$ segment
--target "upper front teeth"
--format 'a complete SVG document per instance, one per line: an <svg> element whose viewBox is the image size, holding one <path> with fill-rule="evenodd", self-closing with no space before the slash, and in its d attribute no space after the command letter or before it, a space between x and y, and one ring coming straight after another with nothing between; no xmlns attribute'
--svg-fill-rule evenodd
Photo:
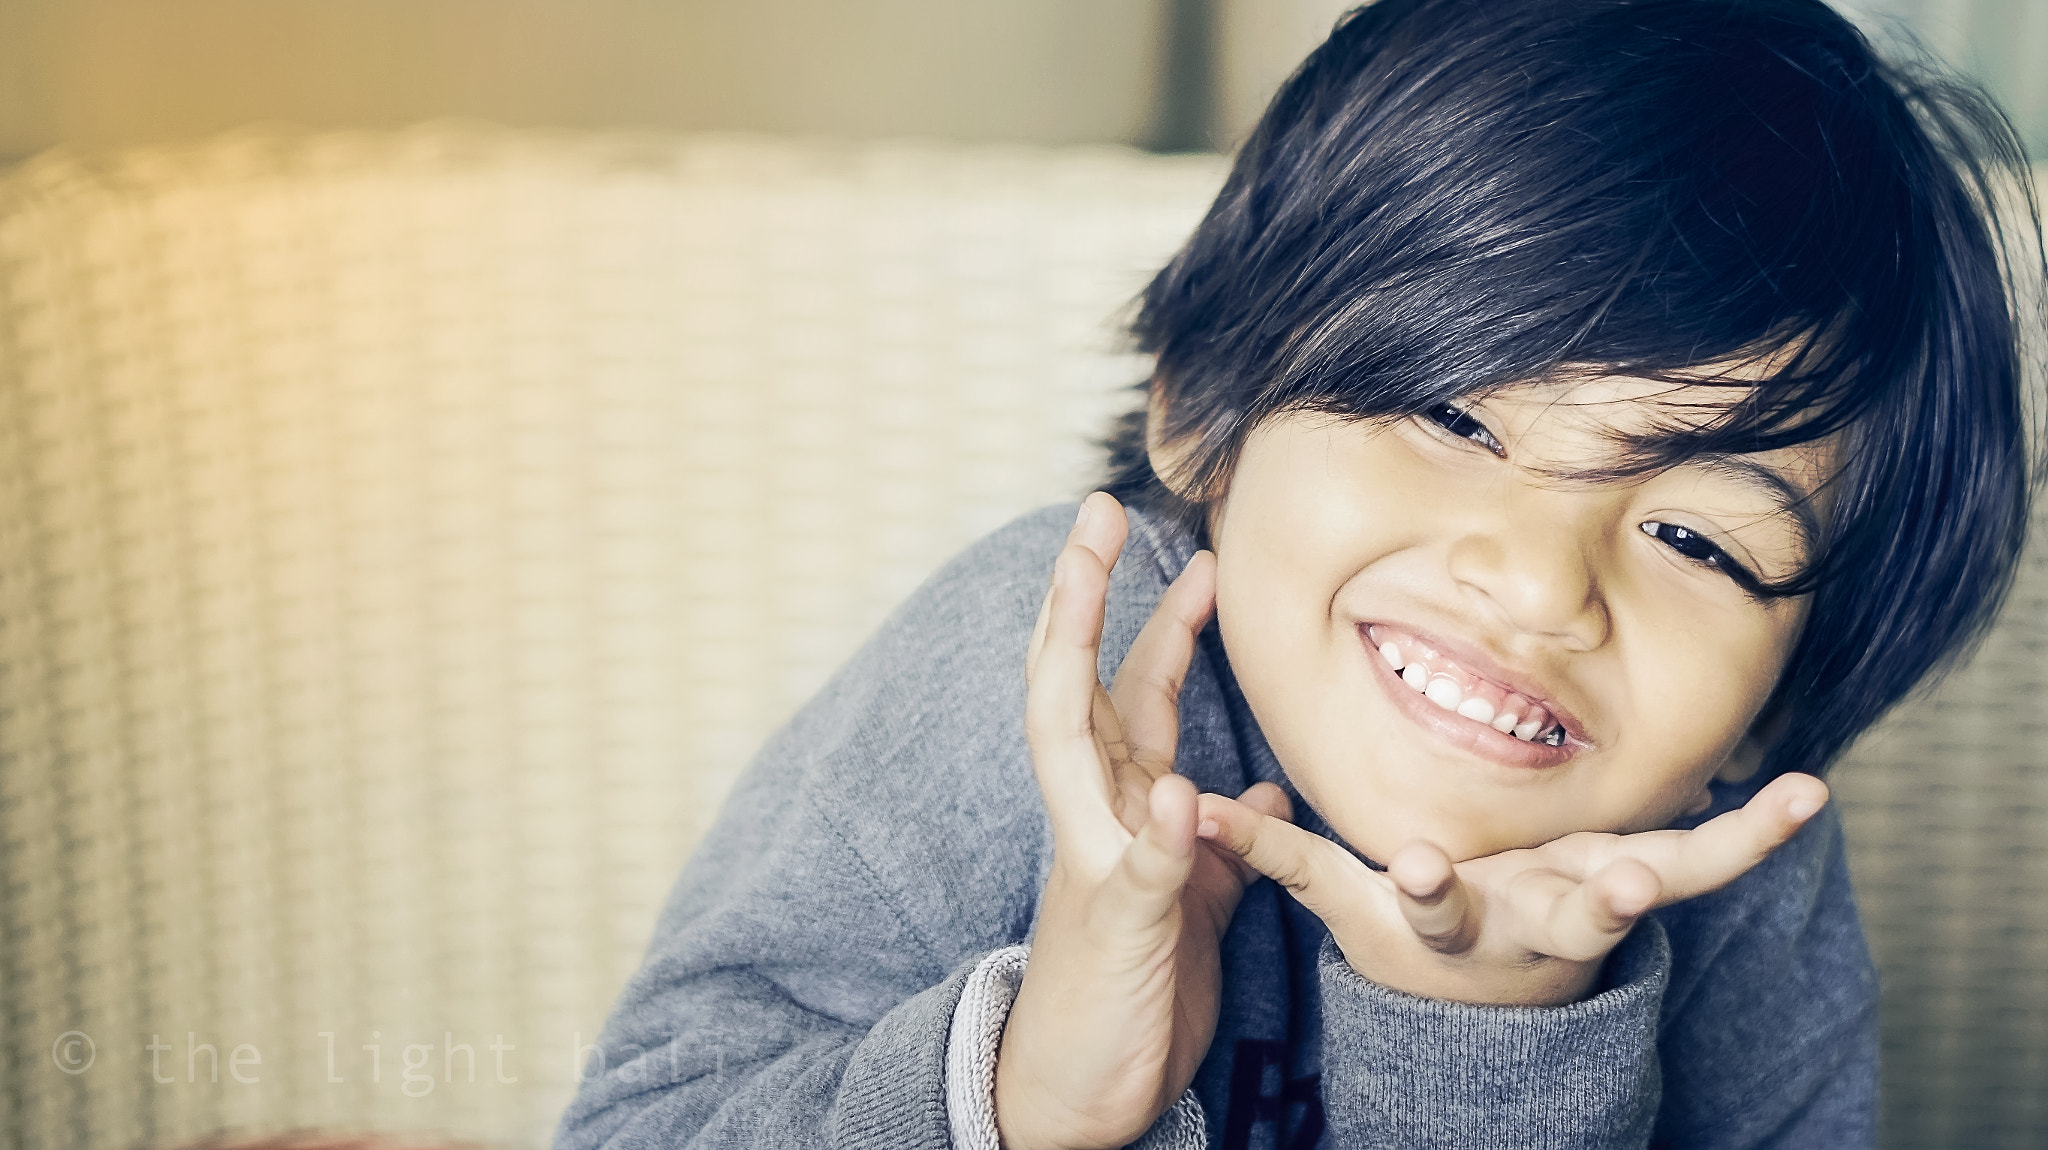
<svg viewBox="0 0 2048 1150"><path fill-rule="evenodd" d="M1563 745L1562 729L1553 724L1544 708L1510 692L1499 707L1478 693L1469 694L1449 673L1434 672L1425 659L1406 660L1400 646L1391 640L1378 646L1378 652L1406 683L1439 707L1484 724L1524 741L1534 740L1541 734L1550 745Z"/></svg>
<svg viewBox="0 0 2048 1150"><path fill-rule="evenodd" d="M1482 723L1491 724L1495 716L1494 707L1481 698L1474 697L1465 699L1455 708L1458 714Z"/></svg>
<svg viewBox="0 0 2048 1150"><path fill-rule="evenodd" d="M1462 700L1463 693L1456 683L1445 677L1440 676L1429 678L1423 692L1430 701L1447 710L1457 711Z"/></svg>

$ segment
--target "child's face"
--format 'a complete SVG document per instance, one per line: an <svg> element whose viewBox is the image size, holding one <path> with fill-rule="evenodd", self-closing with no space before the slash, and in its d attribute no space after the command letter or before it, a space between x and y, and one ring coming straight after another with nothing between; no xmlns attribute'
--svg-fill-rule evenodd
<svg viewBox="0 0 2048 1150"><path fill-rule="evenodd" d="M1755 600L1701 556L1707 543L1767 582L1794 573L1807 551L1800 512L1785 507L1786 492L1810 494L1828 477L1828 450L1817 446L1685 466L1644 478L1599 483L1554 478L1613 462L1612 429L1648 430L1670 385L1615 379L1513 389L1435 420L1348 423L1308 413L1273 417L1253 431L1210 526L1218 558L1218 620L1234 670L1270 744L1301 793L1354 848L1381 860L1416 838L1429 838L1457 860L1542 843L1578 830L1630 831L1660 827L1692 805L1756 722L1803 624L1806 599ZM1689 387L1681 395L1688 404L1733 400L1732 390Z"/></svg>

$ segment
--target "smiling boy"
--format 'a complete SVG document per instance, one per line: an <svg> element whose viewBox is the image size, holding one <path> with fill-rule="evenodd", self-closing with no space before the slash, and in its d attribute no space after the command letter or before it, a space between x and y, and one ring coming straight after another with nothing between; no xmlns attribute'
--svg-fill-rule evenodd
<svg viewBox="0 0 2048 1150"><path fill-rule="evenodd" d="M2025 169L2009 128L1979 97L1881 65L1857 31L1814 0L1385 0L1349 15L1277 96L1202 226L1146 291L1133 331L1158 368L1112 443L1108 492L1020 519L948 564L761 753L681 879L556 1142L560 1146L1160 1147L1867 1146L1875 1140L1876 985L1821 773L1863 729L1982 632L2013 572L2028 501L2015 297L2001 270L1990 172Z"/></svg>
<svg viewBox="0 0 2048 1150"><path fill-rule="evenodd" d="M1669 385L1603 380L1502 392L1466 408L1445 404L1419 417L1380 427L1313 414L1277 415L1252 432L1213 516L1220 624L1232 665L1269 740L1301 792L1351 845L1386 856L1410 839L1428 839L1460 859L1538 845L1591 826L1622 832L1663 827L1695 802L1759 717L1806 618L1807 598L1756 598L1730 575L1778 582L1804 567L1809 546L1796 509L1811 504L1829 471L1824 450L1801 447L1741 458L1748 471L1699 459L1639 480L1607 483L1556 478L1609 463L1611 431L1643 420Z"/></svg>

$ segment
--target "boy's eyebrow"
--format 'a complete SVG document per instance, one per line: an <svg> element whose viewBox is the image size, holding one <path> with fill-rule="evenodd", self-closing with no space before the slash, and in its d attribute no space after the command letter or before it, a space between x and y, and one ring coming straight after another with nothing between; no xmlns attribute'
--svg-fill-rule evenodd
<svg viewBox="0 0 2048 1150"><path fill-rule="evenodd" d="M1719 475L1758 492L1771 501L1779 513L1791 515L1801 534L1803 542L1810 550L1820 539L1821 525L1812 505L1811 494L1802 490L1780 472L1749 456L1711 453L1689 458L1682 466L1697 467Z"/></svg>

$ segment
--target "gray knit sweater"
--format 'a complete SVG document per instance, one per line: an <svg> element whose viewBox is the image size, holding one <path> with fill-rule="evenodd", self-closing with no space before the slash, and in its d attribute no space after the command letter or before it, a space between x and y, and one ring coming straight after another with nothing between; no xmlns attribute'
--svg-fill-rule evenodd
<svg viewBox="0 0 2048 1150"><path fill-rule="evenodd" d="M969 973L991 953L1029 939L1052 845L1023 736L1023 655L1051 568L1075 515L1072 504L1031 514L975 545L930 579L760 753L673 890L642 966L623 992L557 1135L557 1149L703 1146L933 1148L951 1145L946 1080L948 1032ZM1611 955L1599 994L1560 1008L1481 1007L1414 998L1362 980L1344 962L1318 921L1269 881L1248 889L1223 944L1224 989L1217 1034L1192 1088L1212 1147L1844 1147L1872 1145L1876 1090L1876 980L1852 901L1838 820L1829 808L1777 853L1725 890L1656 912ZM1203 789L1235 795L1256 780L1286 781L1239 694L1212 625L1185 680L1179 770ZM1112 580L1100 666L1106 682L1194 541L1135 512L1130 542ZM1716 788L1713 814L1742 803L1755 784ZM1303 826L1331 833L1296 796Z"/></svg>

